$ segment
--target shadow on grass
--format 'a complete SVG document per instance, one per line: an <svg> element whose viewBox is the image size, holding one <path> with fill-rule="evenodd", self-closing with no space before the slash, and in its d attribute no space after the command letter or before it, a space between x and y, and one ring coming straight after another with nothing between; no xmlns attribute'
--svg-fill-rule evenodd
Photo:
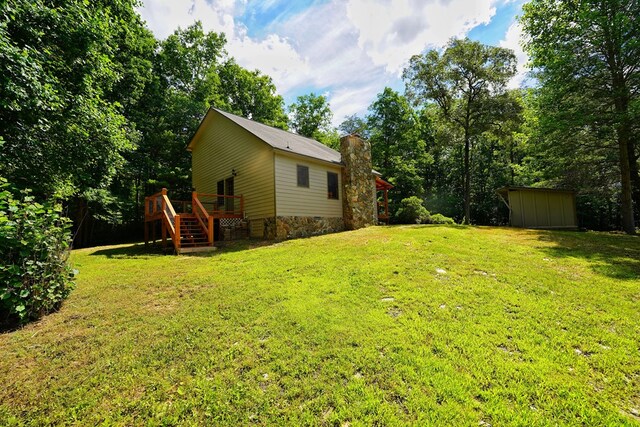
<svg viewBox="0 0 640 427"><path fill-rule="evenodd" d="M138 244L124 245L102 249L92 252L90 256L105 256L108 258L145 258L151 256L159 256L172 253L172 249L165 249L160 246L149 245L147 246L139 242Z"/></svg>
<svg viewBox="0 0 640 427"><path fill-rule="evenodd" d="M150 245L146 246L141 243L130 245L125 245L97 250L91 253L91 256L104 256L108 258L147 258L155 256L172 255L176 255L173 247L170 243L165 249L160 245ZM247 239L245 240L240 240L224 242L216 242L216 250L211 252L184 253L180 256L207 257L213 257L228 253L250 250L261 247L270 246L279 242L253 239Z"/></svg>
<svg viewBox="0 0 640 427"><path fill-rule="evenodd" d="M542 233L538 240L555 243L555 246L542 248L552 257L561 258L581 258L588 261L593 271L599 274L619 280L640 280L640 237L609 233L550 231Z"/></svg>

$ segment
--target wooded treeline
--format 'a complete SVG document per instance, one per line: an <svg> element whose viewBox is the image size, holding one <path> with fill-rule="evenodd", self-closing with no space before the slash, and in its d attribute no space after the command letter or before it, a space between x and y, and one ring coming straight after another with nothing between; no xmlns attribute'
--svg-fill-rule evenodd
<svg viewBox="0 0 640 427"><path fill-rule="evenodd" d="M286 108L270 76L243 68L225 51L225 34L204 31L199 23L177 31L165 40L156 40L135 11L135 0L117 0L84 2L29 0L11 0L0 5L0 145L0 174L18 188L33 188L36 198L62 198L69 216L81 227L76 246L132 239L140 236L144 196L167 186L175 198L188 197L191 190L190 154L184 149L209 106L318 139L328 145L336 145L340 133L358 133L371 141L375 167L396 187L390 192L391 212L396 213L402 199L416 195L425 201L426 209L474 224L506 224L509 213L494 191L505 185L533 185L577 189L580 225L594 229L623 229L630 233L640 217L639 80L638 2L610 0L532 1L525 6L522 22L527 37L524 43L533 65L532 89L507 90L507 84L517 71L514 52L468 40L453 39L441 50L432 50L413 57L404 72L405 94L384 87L363 117L350 116L336 129L331 127L332 113L325 97L308 93Z"/></svg>

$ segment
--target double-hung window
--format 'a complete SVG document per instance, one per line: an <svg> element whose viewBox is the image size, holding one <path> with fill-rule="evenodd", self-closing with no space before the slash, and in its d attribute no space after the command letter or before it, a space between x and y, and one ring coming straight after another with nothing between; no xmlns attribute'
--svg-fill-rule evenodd
<svg viewBox="0 0 640 427"><path fill-rule="evenodd" d="M309 188L309 166L297 165L297 185L298 187L302 187Z"/></svg>
<svg viewBox="0 0 640 427"><path fill-rule="evenodd" d="M333 172L327 172L327 183L328 199L339 199L339 195L338 174Z"/></svg>

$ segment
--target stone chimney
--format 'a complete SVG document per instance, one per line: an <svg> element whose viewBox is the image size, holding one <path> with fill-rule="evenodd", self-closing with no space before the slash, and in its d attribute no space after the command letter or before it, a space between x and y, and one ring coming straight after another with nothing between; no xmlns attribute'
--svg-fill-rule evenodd
<svg viewBox="0 0 640 427"><path fill-rule="evenodd" d="M364 140L357 135L351 134L340 139L340 151L344 167L342 173L343 205L343 217L346 230L354 230L376 224L376 209L375 178L372 172L372 165L371 148L369 142Z"/></svg>

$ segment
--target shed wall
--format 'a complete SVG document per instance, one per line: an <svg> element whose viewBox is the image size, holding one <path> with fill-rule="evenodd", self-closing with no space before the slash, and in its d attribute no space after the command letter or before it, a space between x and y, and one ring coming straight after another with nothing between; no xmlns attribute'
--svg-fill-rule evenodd
<svg viewBox="0 0 640 427"><path fill-rule="evenodd" d="M511 225L516 227L531 228L577 228L575 198L573 193L531 190L509 190L509 204L511 208Z"/></svg>

